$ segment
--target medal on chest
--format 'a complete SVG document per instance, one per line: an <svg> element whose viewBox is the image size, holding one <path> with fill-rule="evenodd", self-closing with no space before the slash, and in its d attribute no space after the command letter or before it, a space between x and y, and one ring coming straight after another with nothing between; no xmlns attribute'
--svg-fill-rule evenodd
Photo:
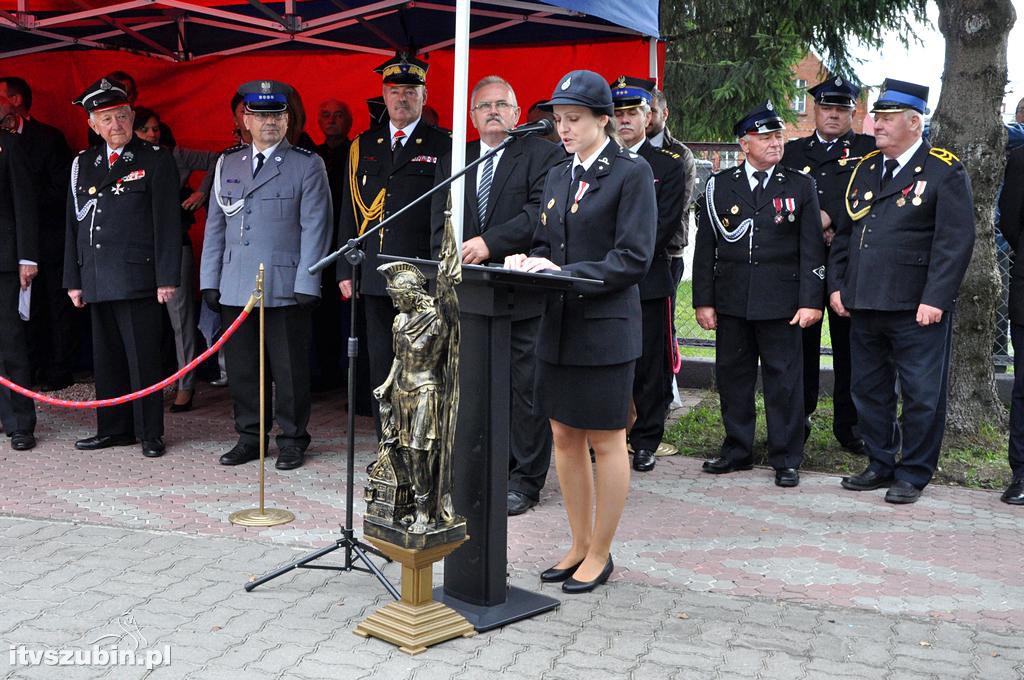
<svg viewBox="0 0 1024 680"><path fill-rule="evenodd" d="M924 202L922 197L928 181L922 180L916 182L914 189L914 197L911 202L915 206L919 206Z"/></svg>
<svg viewBox="0 0 1024 680"><path fill-rule="evenodd" d="M579 204L589 187L588 183L581 180L579 183L580 185L574 197L570 212L574 214L578 212L579 208Z"/></svg>
<svg viewBox="0 0 1024 680"><path fill-rule="evenodd" d="M773 206L775 210L774 223L776 224L780 224L784 221L783 210L783 199L778 197L772 199L773 201Z"/></svg>
<svg viewBox="0 0 1024 680"><path fill-rule="evenodd" d="M901 195L897 198L896 203L897 207L901 208L905 206L907 202L907 197L914 185L909 185L901 190Z"/></svg>

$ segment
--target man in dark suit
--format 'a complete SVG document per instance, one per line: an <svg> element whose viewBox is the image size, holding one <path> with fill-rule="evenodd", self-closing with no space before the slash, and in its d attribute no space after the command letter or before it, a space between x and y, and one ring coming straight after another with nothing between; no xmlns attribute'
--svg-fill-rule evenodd
<svg viewBox="0 0 1024 680"><path fill-rule="evenodd" d="M302 465L311 437L307 429L310 415L310 372L311 312L320 297L321 277L307 269L327 254L330 236L331 203L324 162L310 150L290 145L285 135L289 124L287 97L290 87L282 83L265 80L247 82L240 89L246 109L244 121L253 143L227 150L218 161L214 192L206 224L200 284L207 305L222 312L222 327L227 327L240 314L251 293L260 264L265 265L264 298L269 374L265 390L269 405L272 381L274 389L273 414L279 425L277 470L290 470ZM226 346L226 362L238 443L219 459L222 465L239 465L259 457L260 441L259 327L254 318L241 326L235 337Z"/></svg>
<svg viewBox="0 0 1024 680"><path fill-rule="evenodd" d="M716 376L726 437L718 457L704 463L704 472L719 474L752 468L755 415L754 395L760 358L768 436L768 459L775 471L776 486L796 487L804 452L801 376L802 329L821 320L825 272L824 243L821 236L820 209L813 181L807 175L781 167L783 121L768 101L737 122L734 129L746 158L741 166L714 174L707 184L694 256L693 302L700 327L716 331Z"/></svg>
<svg viewBox="0 0 1024 680"><path fill-rule="evenodd" d="M517 139L491 159L466 174L462 254L463 263L503 263L505 256L529 250L537 223L545 178L549 169L566 157L560 148L544 139L531 136ZM518 294L512 316L510 368L511 416L508 498L508 514L517 516L537 504L550 465L551 431L547 418L533 413L533 389L536 364L535 347L543 299ZM511 85L499 76L488 76L477 83L472 91L470 119L481 141L467 143L466 162L472 162L502 143L519 121L521 112ZM441 191L432 197L432 251L435 257L439 254L449 192ZM438 165L436 178L439 183L451 176L451 156L447 154Z"/></svg>
<svg viewBox="0 0 1024 680"><path fill-rule="evenodd" d="M815 132L807 137L789 141L785 146L783 164L810 175L816 181L827 256L835 231L833 222L846 211L843 201L847 184L854 167L864 155L874 150L873 136L852 132L853 115L861 89L837 75L807 91L814 97ZM840 316L828 307L829 325L832 343L834 384L833 395L834 404L833 433L837 440L845 449L858 454L864 454L864 445L857 430L857 413L850 395L850 375L849 318ZM816 409L819 393L821 322L803 330L803 367L805 438L810 434L810 416Z"/></svg>
<svg viewBox="0 0 1024 680"><path fill-rule="evenodd" d="M16 136L0 129L0 323L3 327L0 337L0 374L22 386L30 386L31 380L25 325L19 317L19 294L29 287L38 270L38 246L37 207L25 151ZM0 416L4 430L10 438L12 449L20 451L29 450L35 446L34 430L36 422L33 400L0 387ZM10 112L9 103L0 97L0 119Z"/></svg>
<svg viewBox="0 0 1024 680"><path fill-rule="evenodd" d="M178 171L171 153L142 141L133 134L134 115L122 83L104 78L92 84L74 101L89 113L89 126L104 142L80 153L72 162L71 185L67 202L67 234L63 283L75 307L89 306L91 313L96 397L102 399L120 396L154 384L161 379L160 339L163 313L160 307L173 296L180 280L181 238ZM92 450L133 444L140 437L145 457L158 457L164 454L162 394L156 393L142 399L97 410L97 435L76 441L78 450Z"/></svg>
<svg viewBox="0 0 1024 680"><path fill-rule="evenodd" d="M388 113L388 124L365 131L354 140L342 196L338 243L343 244L383 221L432 188L438 160L452 149L448 134L419 120L428 94L425 83L428 64L403 54L387 61L375 70L382 75L384 98ZM363 242L364 258L358 283L359 301L368 341L371 384L362 386L364 392L383 384L393 361L392 326L396 311L387 293L384 278L377 270L379 254L427 258L430 254L430 201L425 201ZM344 258L339 258L336 273L343 299L351 299L354 289L352 265ZM379 412L374 402L375 421L379 432Z"/></svg>
<svg viewBox="0 0 1024 680"><path fill-rule="evenodd" d="M345 353L345 341L349 324L349 309L347 304L343 305L337 288L334 271L328 268L322 271L321 302L312 313L314 368L312 391L317 392L333 389L341 385L343 376L342 358ZM330 245L337 241L338 220L342 202L342 187L345 180L345 169L351 144L348 135L352 125L352 117L348 105L335 99L327 99L318 106L317 124L324 135L324 143L316 146L315 150L325 163L333 210L331 222Z"/></svg>
<svg viewBox="0 0 1024 680"><path fill-rule="evenodd" d="M923 115L927 110L928 87L887 79L874 106L877 152L868 153L856 167L845 194L845 214L840 216L829 262L830 305L838 314L851 317L852 394L870 463L862 473L842 479L842 487L860 492L889 486L885 502L903 504L915 502L935 472L944 432L953 313L956 298L972 254L975 235L972 193L967 172L951 152L930 146L922 139ZM897 379L903 399L902 415L897 418Z"/></svg>
<svg viewBox="0 0 1024 680"><path fill-rule="evenodd" d="M684 207L686 180L683 163L676 152L654 147L647 139L646 132L653 97L654 81L621 76L610 84L619 134L627 150L638 155L648 162L653 172L658 211L655 246L651 266L639 285L641 301L643 354L637 361L634 378L633 393L636 420L629 432L629 441L633 449L633 469L642 472L651 471L655 466L655 454L662 439L667 411L672 399L671 305L673 285L668 248L670 242L680 229Z"/></svg>
<svg viewBox="0 0 1024 680"><path fill-rule="evenodd" d="M1020 254L1020 241L1024 228L1024 147L1019 147L1008 154L1003 186L999 198L999 229L1015 254L1010 274L1010 290L1009 309L1011 325L1011 340L1014 350L1014 382L1011 402L1008 453L1009 462L1013 475L1011 483L1001 498L1004 502L1014 505L1024 505L1024 258Z"/></svg>
<svg viewBox="0 0 1024 680"><path fill-rule="evenodd" d="M63 134L58 129L31 117L32 91L28 83L18 77L2 77L0 81L0 100L8 99L16 117L13 133L19 134L25 150L38 205L39 275L33 280L29 329L33 378L41 391L59 390L72 384L72 364L77 343L74 325L74 309L62 286L65 231L65 206L72 153Z"/></svg>

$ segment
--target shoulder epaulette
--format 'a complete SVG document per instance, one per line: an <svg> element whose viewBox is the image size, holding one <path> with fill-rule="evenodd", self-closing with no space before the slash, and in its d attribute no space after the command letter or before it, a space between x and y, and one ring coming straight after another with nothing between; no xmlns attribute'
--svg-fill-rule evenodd
<svg viewBox="0 0 1024 680"><path fill-rule="evenodd" d="M929 150L929 154L950 166L952 166L954 161L959 162L959 158L951 152L945 149L937 147L933 147Z"/></svg>
<svg viewBox="0 0 1024 680"><path fill-rule="evenodd" d="M306 156L313 156L314 152L299 146L292 146L291 148L296 151Z"/></svg>
<svg viewBox="0 0 1024 680"><path fill-rule="evenodd" d="M656 150L674 159L678 159L681 158L681 154L674 152L663 147L660 147Z"/></svg>
<svg viewBox="0 0 1024 680"><path fill-rule="evenodd" d="M805 172L804 170L786 166L782 166L786 170L798 174L809 177L811 176L809 172Z"/></svg>
<svg viewBox="0 0 1024 680"><path fill-rule="evenodd" d="M245 144L240 144L233 147L224 150L223 153L224 155L228 155L239 151L243 149L248 148L249 145Z"/></svg>

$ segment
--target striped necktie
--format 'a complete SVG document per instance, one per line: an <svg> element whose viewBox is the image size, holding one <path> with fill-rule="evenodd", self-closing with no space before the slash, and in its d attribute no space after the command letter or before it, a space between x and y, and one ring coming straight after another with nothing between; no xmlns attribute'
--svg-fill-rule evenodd
<svg viewBox="0 0 1024 680"><path fill-rule="evenodd" d="M494 155L487 157L484 163L482 172L479 178L477 192L479 215L479 223L482 229L484 223L487 210L488 199L493 177L493 167Z"/></svg>

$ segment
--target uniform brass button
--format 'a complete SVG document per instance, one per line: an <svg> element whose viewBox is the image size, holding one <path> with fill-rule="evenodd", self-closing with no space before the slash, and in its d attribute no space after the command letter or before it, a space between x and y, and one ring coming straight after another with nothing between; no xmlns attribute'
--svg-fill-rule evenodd
<svg viewBox="0 0 1024 680"><path fill-rule="evenodd" d="M760 230L760 228L759 227L755 227L755 232L759 232Z"/></svg>
<svg viewBox="0 0 1024 680"><path fill-rule="evenodd" d="M244 246L248 246L250 244L249 241L244 241Z"/></svg>
<svg viewBox="0 0 1024 680"><path fill-rule="evenodd" d="M98 209L98 207L96 211L98 213L102 213L102 209Z"/></svg>
<svg viewBox="0 0 1024 680"><path fill-rule="evenodd" d="M759 263L758 261L754 261L754 263L752 263L756 266L760 264Z"/></svg>
<svg viewBox="0 0 1024 680"><path fill-rule="evenodd" d="M754 245L753 248L755 249L759 249L759 245Z"/></svg>
<svg viewBox="0 0 1024 680"><path fill-rule="evenodd" d="M96 244L96 248L99 249L101 248L101 244Z"/></svg>
<svg viewBox="0 0 1024 680"><path fill-rule="evenodd" d="M250 230L251 228L251 226L249 225L245 225L245 230Z"/></svg>
<svg viewBox="0 0 1024 680"><path fill-rule="evenodd" d="M864 248L868 248L869 246L869 244L864 244Z"/></svg>
<svg viewBox="0 0 1024 680"><path fill-rule="evenodd" d="M96 226L95 229L95 231L100 231L101 229L101 227L100 226Z"/></svg>
<svg viewBox="0 0 1024 680"><path fill-rule="evenodd" d="M873 232L871 231L873 230L869 228L867 231L869 233Z"/></svg>

